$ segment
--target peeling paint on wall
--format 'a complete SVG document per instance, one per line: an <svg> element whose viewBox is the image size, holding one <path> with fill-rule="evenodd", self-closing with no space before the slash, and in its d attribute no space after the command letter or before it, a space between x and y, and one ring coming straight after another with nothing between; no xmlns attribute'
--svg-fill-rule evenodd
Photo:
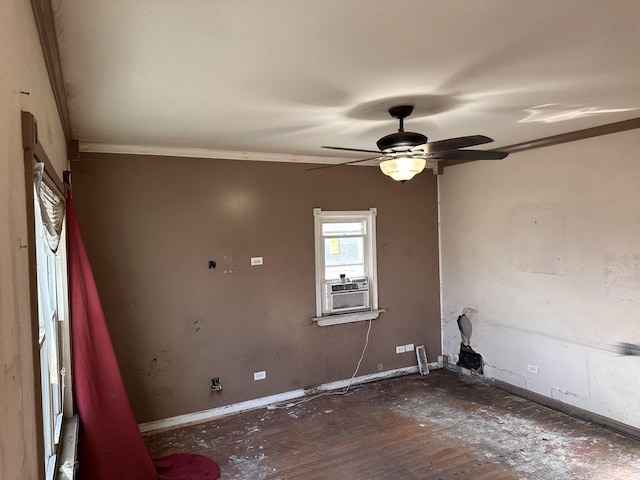
<svg viewBox="0 0 640 480"><path fill-rule="evenodd" d="M640 302L640 255L632 255L624 254L616 256L608 256L605 271L604 286L608 299L636 302Z"/></svg>
<svg viewBox="0 0 640 480"><path fill-rule="evenodd" d="M460 349L459 360L456 365L478 372L477 373L483 374L483 363L482 356L473 350L470 344L470 341L473 329L472 324L468 317L464 313L458 317L457 322L460 332L462 341L460 345Z"/></svg>

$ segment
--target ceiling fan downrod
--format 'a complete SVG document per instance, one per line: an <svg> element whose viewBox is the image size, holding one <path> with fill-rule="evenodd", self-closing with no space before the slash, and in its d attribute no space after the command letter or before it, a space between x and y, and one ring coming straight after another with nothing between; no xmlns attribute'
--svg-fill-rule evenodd
<svg viewBox="0 0 640 480"><path fill-rule="evenodd" d="M389 108L389 114L394 118L399 119L399 127L398 132L404 132L404 119L409 116L412 112L414 107L411 105L400 105L402 106L397 106Z"/></svg>
<svg viewBox="0 0 640 480"><path fill-rule="evenodd" d="M412 112L414 107L410 105L402 105L389 108L389 113L392 117L399 120L399 128L398 132L390 134L378 140L377 145L381 152L385 153L406 151L418 145L426 144L428 140L427 137L421 134L413 132L405 132L404 127L404 118L408 117Z"/></svg>

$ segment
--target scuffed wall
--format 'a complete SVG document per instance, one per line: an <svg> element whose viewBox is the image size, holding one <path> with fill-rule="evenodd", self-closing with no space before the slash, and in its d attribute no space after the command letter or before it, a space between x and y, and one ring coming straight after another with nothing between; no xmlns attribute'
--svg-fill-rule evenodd
<svg viewBox="0 0 640 480"><path fill-rule="evenodd" d="M377 373L418 364L414 352L395 354L395 345L426 344L429 361L435 361L440 350L439 290L436 179L429 171L404 184L396 183L373 167L344 167L308 172L303 164L121 155L82 154L79 162L73 164L74 201L129 397L140 423L351 378L365 342L367 322L321 327L310 320L315 314L314 220L313 207L328 210L360 210L377 207L379 306L388 310L372 323L369 345L359 375ZM221 392L210 392L210 378L219 377L223 388ZM267 380L253 381L253 372L267 370ZM250 257L263 256L264 265L250 266ZM209 259L217 261L216 269L208 269Z"/></svg>
<svg viewBox="0 0 640 480"><path fill-rule="evenodd" d="M37 335L32 332L29 308L28 263L26 244L27 240L25 185L21 125L21 110L31 111L38 119L40 137L55 168L60 175L66 166L65 141L48 77L29 0L7 0L0 3L0 170L0 265L0 417L2 424L0 431L0 477L4 480L40 478L43 459L38 459L36 445L42 441L37 435L36 409L40 399L34 395L35 376L32 354Z"/></svg>
<svg viewBox="0 0 640 480"><path fill-rule="evenodd" d="M516 154L500 162L479 162L448 168L440 179L443 351L456 361L461 339L455 319L464 312L473 322L472 347L484 356L486 375L639 428L640 356L621 356L615 347L620 342L640 344L640 193L639 130L635 130Z"/></svg>

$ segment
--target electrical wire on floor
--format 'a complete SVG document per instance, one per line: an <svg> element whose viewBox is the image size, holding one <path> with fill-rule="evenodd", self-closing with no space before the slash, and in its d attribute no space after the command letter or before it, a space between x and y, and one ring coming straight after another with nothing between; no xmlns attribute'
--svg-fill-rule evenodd
<svg viewBox="0 0 640 480"><path fill-rule="evenodd" d="M307 397L297 402L291 403L284 405L270 405L266 408L271 409L288 409L324 396L335 395L345 395L350 392L353 382L358 372L368 346L370 333L372 325L372 319L368 319L369 323L366 334L365 343L361 354L354 371L347 386L339 391L323 392L319 394Z"/></svg>

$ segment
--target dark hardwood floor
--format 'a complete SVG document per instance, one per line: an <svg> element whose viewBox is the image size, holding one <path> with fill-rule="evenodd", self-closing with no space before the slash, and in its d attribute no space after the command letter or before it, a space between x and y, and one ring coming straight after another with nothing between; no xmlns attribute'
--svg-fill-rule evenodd
<svg viewBox="0 0 640 480"><path fill-rule="evenodd" d="M343 396L324 396L287 409L257 410L197 425L149 435L145 438L152 457L181 452L199 453L214 459L220 466L223 479L255 480L260 479L445 479L499 480L504 479L583 479L587 480L640 479L640 442L453 373L440 370L423 377L416 375L377 382Z"/></svg>

